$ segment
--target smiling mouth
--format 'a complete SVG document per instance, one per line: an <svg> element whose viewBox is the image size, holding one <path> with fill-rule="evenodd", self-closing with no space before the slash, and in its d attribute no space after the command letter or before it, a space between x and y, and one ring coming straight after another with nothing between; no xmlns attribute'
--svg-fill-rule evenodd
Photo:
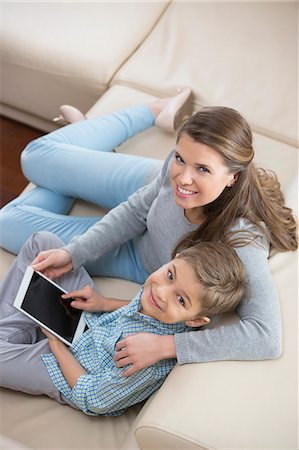
<svg viewBox="0 0 299 450"><path fill-rule="evenodd" d="M149 297L149 303L156 308L160 310L161 310L161 307L160 307L155 299L155 298L152 293L152 290L150 290Z"/></svg>
<svg viewBox="0 0 299 450"><path fill-rule="evenodd" d="M187 198L194 195L198 194L199 193L195 191L191 191L183 188L178 185L177 184L176 190L177 194L181 197Z"/></svg>

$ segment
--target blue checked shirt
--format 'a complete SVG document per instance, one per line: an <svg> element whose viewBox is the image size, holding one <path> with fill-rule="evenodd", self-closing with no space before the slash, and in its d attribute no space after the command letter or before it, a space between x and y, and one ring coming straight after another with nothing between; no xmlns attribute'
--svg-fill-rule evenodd
<svg viewBox="0 0 299 450"><path fill-rule="evenodd" d="M62 394L88 415L105 415L114 416L122 414L128 407L140 402L147 398L160 387L176 363L175 359L162 360L154 365L147 367L128 377L122 377L125 368L117 368L113 359L117 342L130 334L138 332L148 332L163 335L169 335L185 331L189 328L184 323L172 324L166 324L139 313L142 288L130 304L110 313L84 313L85 320L89 328L73 345L70 349L77 360L88 373L79 377L73 389L67 383L52 352L41 356L55 386Z"/></svg>

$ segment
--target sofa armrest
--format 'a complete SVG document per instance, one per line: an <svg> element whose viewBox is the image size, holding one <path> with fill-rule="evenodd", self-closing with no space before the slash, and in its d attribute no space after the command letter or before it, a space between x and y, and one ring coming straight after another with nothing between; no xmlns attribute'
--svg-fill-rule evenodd
<svg viewBox="0 0 299 450"><path fill-rule="evenodd" d="M179 449L190 450L225 449L264 449L274 448L278 449L295 448L294 425L291 418L289 398L282 389L287 383L282 382L283 360L255 362L221 362L176 366L147 408L135 429L135 438L141 450L158 449L168 450Z"/></svg>

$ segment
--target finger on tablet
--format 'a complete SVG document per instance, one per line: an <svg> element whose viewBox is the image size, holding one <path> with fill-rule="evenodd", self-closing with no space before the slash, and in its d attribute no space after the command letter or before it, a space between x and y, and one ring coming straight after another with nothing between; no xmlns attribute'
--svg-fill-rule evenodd
<svg viewBox="0 0 299 450"><path fill-rule="evenodd" d="M81 310L88 311L90 307L90 305L86 303L87 302L82 300L76 299L71 302L71 306L72 308Z"/></svg>
<svg viewBox="0 0 299 450"><path fill-rule="evenodd" d="M82 290L75 290L77 291L72 291L62 295L62 298L67 299L74 297L72 298L85 298L84 291Z"/></svg>

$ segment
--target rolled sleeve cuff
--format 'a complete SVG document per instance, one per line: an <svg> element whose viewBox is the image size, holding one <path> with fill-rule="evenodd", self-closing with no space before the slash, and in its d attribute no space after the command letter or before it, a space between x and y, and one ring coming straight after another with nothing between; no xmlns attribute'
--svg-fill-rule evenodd
<svg viewBox="0 0 299 450"><path fill-rule="evenodd" d="M87 397L86 393L87 393L90 386L92 376L85 374L79 377L75 386L73 387L72 392L72 400L85 414L92 415L97 415L89 410L87 404Z"/></svg>

